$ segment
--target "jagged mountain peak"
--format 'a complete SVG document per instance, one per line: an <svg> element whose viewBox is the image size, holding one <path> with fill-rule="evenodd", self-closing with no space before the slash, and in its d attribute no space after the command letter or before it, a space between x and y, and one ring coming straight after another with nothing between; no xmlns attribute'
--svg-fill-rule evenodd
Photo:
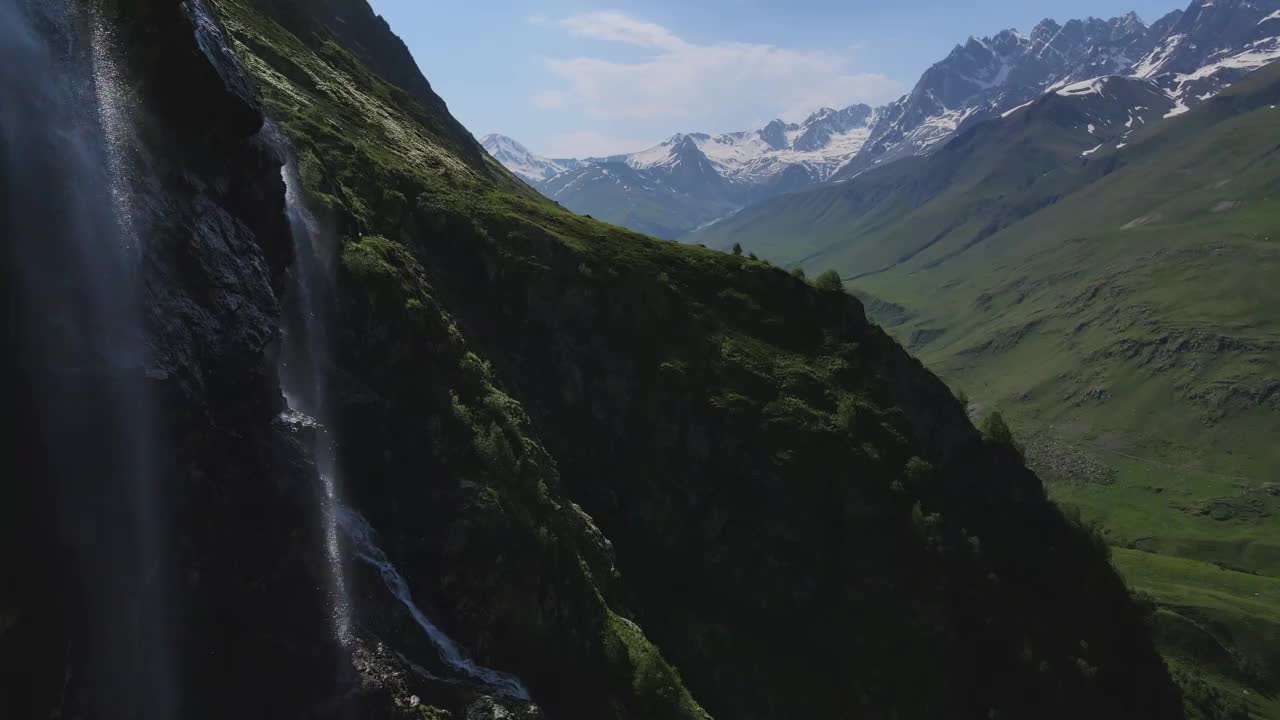
<svg viewBox="0 0 1280 720"><path fill-rule="evenodd" d="M481 144L487 148L492 147L497 149L506 150L522 153L529 153L528 149L523 145L514 139L504 135L496 133L491 133L484 136L481 140Z"/></svg>
<svg viewBox="0 0 1280 720"><path fill-rule="evenodd" d="M1148 28L1147 24L1134 10L1113 20L1112 23L1121 29L1136 31L1140 29L1144 30Z"/></svg>
<svg viewBox="0 0 1280 720"><path fill-rule="evenodd" d="M814 182L846 179L869 169L907 156L931 153L968 127L1000 116L1067 85L1109 76L1134 76L1155 81L1174 105L1168 113L1175 116L1280 55L1280 0L1194 0L1185 11L1173 11L1149 25L1134 11L1108 18L1042 19L1028 34L1009 27L985 37L971 36L926 70L911 91L887 106L873 109L865 105L819 108L799 123L774 120L757 130L722 134L678 133L646 151L611 158L643 171L670 166L680 158L702 156L718 177L733 186L733 202L749 202L785 186L789 191ZM622 218L579 207L584 212L621 222ZM584 183L563 182L577 192ZM726 195L716 190L717 208ZM556 196L573 208L571 198Z"/></svg>
<svg viewBox="0 0 1280 720"><path fill-rule="evenodd" d="M836 174L835 179L846 179L873 167L905 156L931 152L962 128L1008 112L1059 86L1109 75L1136 75L1143 78L1162 78L1161 86L1177 105L1175 115L1219 91L1249 71L1280 57L1280 29L1272 29L1266 17L1280 9L1280 0L1194 0L1186 11L1174 11L1148 26L1134 11L1108 19L1041 20L1027 36L1011 30L956 46L946 58L930 67L908 95L879 112L865 150Z"/></svg>
<svg viewBox="0 0 1280 720"><path fill-rule="evenodd" d="M483 148L496 160L515 174L529 182L536 183L546 180L555 175L576 166L577 160L554 160L536 155L519 142L507 136L496 133L491 133L484 136L480 142Z"/></svg>
<svg viewBox="0 0 1280 720"><path fill-rule="evenodd" d="M1030 38L1033 42L1046 43L1062 29L1062 26L1055 20L1051 18L1045 18L1038 23L1033 29Z"/></svg>
<svg viewBox="0 0 1280 720"><path fill-rule="evenodd" d="M763 128L756 132L759 136L767 145L772 150L780 150L786 148L789 142L787 135L788 131L794 129L793 125L785 122L780 119L775 119L769 123Z"/></svg>

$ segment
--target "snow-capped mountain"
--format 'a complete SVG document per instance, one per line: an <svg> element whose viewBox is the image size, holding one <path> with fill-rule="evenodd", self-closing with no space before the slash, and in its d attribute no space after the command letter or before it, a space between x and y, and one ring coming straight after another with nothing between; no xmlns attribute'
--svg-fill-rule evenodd
<svg viewBox="0 0 1280 720"><path fill-rule="evenodd" d="M557 174L579 166L580 160L555 160L535 155L520 143L508 137L497 134L490 134L481 139L481 144L497 161L522 178L533 183L543 181Z"/></svg>
<svg viewBox="0 0 1280 720"><path fill-rule="evenodd" d="M1214 95L1249 72L1280 58L1280 0L1197 0L1176 22L1152 51L1135 64L1131 71L1136 76L1155 80L1177 100L1181 111Z"/></svg>
<svg viewBox="0 0 1280 720"><path fill-rule="evenodd" d="M637 169L653 169L680 162L695 150L724 178L742 185L766 184L792 167L800 167L811 181L823 181L859 151L869 135L869 126L875 111L867 105L855 105L839 110L824 107L799 124L774 121L759 130L724 134L712 136L704 133L678 134L662 144L641 152L616 158Z"/></svg>
<svg viewBox="0 0 1280 720"><path fill-rule="evenodd" d="M983 39L971 38L925 72L912 92L881 110L862 152L834 175L835 181L850 178L872 167L907 156L929 153L964 128L998 116L1073 83L1111 75L1137 77L1157 83L1174 102L1173 116L1212 96L1248 72L1280 58L1280 0L1194 0L1186 11L1175 11L1148 26L1134 12L1109 20L1072 20L1062 25L1045 19L1026 36L1012 29Z"/></svg>
<svg viewBox="0 0 1280 720"><path fill-rule="evenodd" d="M1122 73L1152 50L1170 19L1149 27L1134 13L1111 19L1071 20L1062 25L1046 18L1027 35L1011 29L983 39L972 38L952 50L948 57L928 69L910 93L882 110L863 152L838 172L837 179L847 178L880 164L934 150L964 127L999 115L1035 99L1055 87L1097 76Z"/></svg>
<svg viewBox="0 0 1280 720"><path fill-rule="evenodd" d="M1092 18L1060 23L1046 19L1026 34L1010 29L985 38L971 38L925 72L910 93L879 109L857 104L840 110L821 109L799 124L776 120L757 130L714 135L702 133L679 134L654 147L632 154L581 160L551 160L534 156L516 142L497 136L486 137L483 144L503 164L569 209L672 238L756 201L819 183L841 181L903 157L933 153L958 133L981 122L1007 116L1051 93L1088 102L1099 128L1122 124L1121 137L1141 124L1176 117L1257 68L1280 58L1280 0L1193 0L1185 11L1175 11L1149 25L1133 13L1106 20ZM1102 131L1100 141L1112 141L1114 134Z"/></svg>
<svg viewBox="0 0 1280 720"><path fill-rule="evenodd" d="M649 149L630 154L579 160L554 160L538 157L507 137L489 135L481 142L497 160L551 198L576 211L665 237L675 237L756 200L824 181L856 155L868 137L876 112L865 104L840 109L822 108L798 124L775 120L759 130L720 134L680 133Z"/></svg>

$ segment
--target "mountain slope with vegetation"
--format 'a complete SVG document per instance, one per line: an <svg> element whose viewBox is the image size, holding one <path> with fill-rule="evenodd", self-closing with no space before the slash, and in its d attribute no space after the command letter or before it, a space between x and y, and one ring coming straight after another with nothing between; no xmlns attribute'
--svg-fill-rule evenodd
<svg viewBox="0 0 1280 720"><path fill-rule="evenodd" d="M1148 573L1135 581L1186 613L1229 618L1213 626L1215 640L1237 653L1230 685L1273 693L1279 672L1273 657L1242 640L1260 631L1274 638L1274 615L1228 614L1184 601L1204 595L1171 592L1184 568L1214 562L1229 572L1280 574L1274 470L1280 459L1273 435L1280 419L1280 301L1273 279L1280 270L1280 142L1275 131L1280 101L1280 65L1259 70L1194 110L1165 118L1167 110L1120 90L1140 88L1144 81L1109 77L1092 94L1068 97L1055 93L1004 118L971 129L929 158L903 161L835 187L780 198L712 227L700 239L713 245L739 243L762 256L815 271L834 268L866 299L893 334L954 385L965 388L978 408L1004 410L1030 442L1033 464L1050 482L1051 494L1106 526L1110 543L1186 559L1190 565L1150 564L1169 574L1156 584ZM1100 473L1078 472L1083 462L1103 469Z"/></svg>
<svg viewBox="0 0 1280 720"><path fill-rule="evenodd" d="M946 375L984 388L999 377L988 404L1036 396L1059 416L1049 422L1086 410L1121 418L1116 422L1157 423L1150 435L1180 438L1209 433L1198 439L1242 450L1263 447L1260 436L1240 433L1276 411L1275 290L1266 280L1275 270L1276 240L1270 231L1278 177L1273 105L1280 99L1280 66L1259 72L1198 109L1164 122L1126 121L1138 130L1101 121L1099 111L1084 111L1077 98L1052 95L1000 121L975 127L928 160L904 162L836 187L782 198L750 214L743 213L702 236L710 245L740 244L782 263L812 270L835 268L863 292L906 309L892 324L910 346ZM1096 390L1119 402L1126 393L1166 382L1180 412L1124 421L1126 415L1087 394ZM1057 357L1051 364L1026 361L1037 353ZM1258 455L1254 475L1277 458ZM1143 382L1127 382L1125 372L1134 371Z"/></svg>
<svg viewBox="0 0 1280 720"><path fill-rule="evenodd" d="M215 0L241 62L258 81L268 112L291 139L315 213L332 231L336 258L335 427L349 500L377 526L418 597L480 661L518 673L548 717L682 718L859 715L882 717L1181 717L1181 704L1125 585L1108 565L1105 544L1060 512L1010 444L978 434L949 390L865 317L860 302L842 292L817 289L776 268L737 256L652 239L573 215L540 198L491 160L453 119L364 0ZM425 718L433 705L455 711L456 688L402 672ZM396 647L403 637L357 595L363 633Z"/></svg>

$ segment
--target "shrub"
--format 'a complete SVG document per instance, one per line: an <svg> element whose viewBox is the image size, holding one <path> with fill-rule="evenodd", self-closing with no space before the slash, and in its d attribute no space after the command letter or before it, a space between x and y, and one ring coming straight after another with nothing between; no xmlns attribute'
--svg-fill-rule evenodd
<svg viewBox="0 0 1280 720"><path fill-rule="evenodd" d="M792 270L791 275L796 278L804 281L807 277L805 272L802 268L798 267Z"/></svg>
<svg viewBox="0 0 1280 720"><path fill-rule="evenodd" d="M836 270L827 270L817 276L814 282L815 286L826 291L843 291L844 285L842 278Z"/></svg>
<svg viewBox="0 0 1280 720"><path fill-rule="evenodd" d="M850 433L854 432L857 426L857 420L858 416L857 407L857 402L852 396L845 396L840 399L837 406L837 416L840 426Z"/></svg>
<svg viewBox="0 0 1280 720"><path fill-rule="evenodd" d="M907 463L905 467L904 474L907 482L907 486L913 489L918 489L928 483L934 472L934 469L931 463L919 457L912 457Z"/></svg>

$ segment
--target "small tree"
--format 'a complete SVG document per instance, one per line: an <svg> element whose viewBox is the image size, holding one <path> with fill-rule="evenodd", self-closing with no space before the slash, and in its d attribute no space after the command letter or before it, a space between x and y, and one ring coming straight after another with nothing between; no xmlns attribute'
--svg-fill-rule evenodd
<svg viewBox="0 0 1280 720"><path fill-rule="evenodd" d="M732 253L736 256L741 256L743 253L743 249L740 243L735 243L732 247Z"/></svg>
<svg viewBox="0 0 1280 720"><path fill-rule="evenodd" d="M1009 426L999 411L992 411L983 421L980 429L984 436L993 442L1011 446L1015 446L1013 434Z"/></svg>
<svg viewBox="0 0 1280 720"><path fill-rule="evenodd" d="M837 292L844 290L844 284L842 279L838 272L834 270L828 270L818 275L814 282L815 286L821 290Z"/></svg>
<svg viewBox="0 0 1280 720"><path fill-rule="evenodd" d="M757 255L755 253L752 253L748 254L749 259L753 261L757 261L758 259Z"/></svg>
<svg viewBox="0 0 1280 720"><path fill-rule="evenodd" d="M803 268L797 267L791 273L792 276L798 279L802 280L806 280L807 276Z"/></svg>
<svg viewBox="0 0 1280 720"><path fill-rule="evenodd" d="M840 399L837 406L837 417L842 427L849 432L854 432L857 427L857 423L858 413L856 400L851 396L845 396Z"/></svg>

